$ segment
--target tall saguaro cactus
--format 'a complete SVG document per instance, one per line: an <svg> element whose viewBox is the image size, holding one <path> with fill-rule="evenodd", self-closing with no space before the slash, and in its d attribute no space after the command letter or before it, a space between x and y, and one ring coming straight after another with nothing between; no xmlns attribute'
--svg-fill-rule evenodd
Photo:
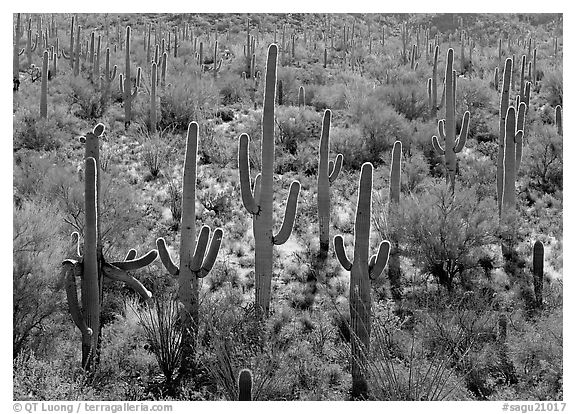
<svg viewBox="0 0 576 414"><path fill-rule="evenodd" d="M191 122L188 127L186 150L183 177L182 211L180 245L180 261L178 266L172 261L163 238L157 239L157 246L162 263L170 274L178 277L178 299L184 305L180 316L183 330L182 335L182 359L180 367L180 377L184 378L189 377L194 370L197 331L199 323L199 286L198 279L205 277L212 269L219 251L223 233L219 228L214 231L209 243L210 230L209 226L203 226L196 241L195 209L196 189L196 164L198 145L198 126L197 122Z"/></svg>
<svg viewBox="0 0 576 414"><path fill-rule="evenodd" d="M150 122L149 129L153 134L156 130L156 124L157 120L156 113L156 90L158 78L157 69L157 64L154 62L152 62L151 67L151 83L150 106L150 111L149 122Z"/></svg>
<svg viewBox="0 0 576 414"><path fill-rule="evenodd" d="M509 212L515 209L516 201L516 190L515 188L517 168L516 163L518 158L517 154L517 150L522 148L521 144L523 137L523 131L517 129L516 115L516 111L514 107L510 106L507 111L505 123L505 147L503 164L504 168L502 203L502 212ZM519 105L524 105L524 102Z"/></svg>
<svg viewBox="0 0 576 414"><path fill-rule="evenodd" d="M469 111L464 112L460 134L456 139L456 108L455 104L456 90L456 73L453 69L453 64L454 56L453 49L449 48L447 55L445 80L446 96L446 119L438 121L438 131L439 135L445 142L444 148L442 148L436 136L432 137L433 146L437 153L444 156L446 167L446 180L449 184L452 193L454 193L455 186L456 166L456 154L460 152L465 146L468 129L470 115Z"/></svg>
<svg viewBox="0 0 576 414"><path fill-rule="evenodd" d="M22 55L25 49L20 49L20 45L21 39L23 32L21 25L21 18L20 13L18 13L16 23L14 27L14 34L13 57L13 79L19 79L20 55Z"/></svg>
<svg viewBox="0 0 576 414"><path fill-rule="evenodd" d="M341 170L342 166L343 158L342 154L338 154L334 161L329 161L330 143L330 136L331 112L328 108L324 113L319 152L318 183L317 196L318 214L320 241L320 258L325 259L328 255L330 236L329 237L330 217L330 184L336 180Z"/></svg>
<svg viewBox="0 0 576 414"><path fill-rule="evenodd" d="M140 81L141 70L139 66L137 69L137 75L135 87L133 93L131 88L130 52L131 26L126 26L125 47L125 65L124 82L121 86L123 90L124 100L125 120L125 128L128 128L131 122L132 114L131 110L133 98L134 100L137 95Z"/></svg>
<svg viewBox="0 0 576 414"><path fill-rule="evenodd" d="M273 234L273 184L274 162L274 110L278 46L272 43L268 50L266 70L262 132L261 158L262 162L262 173L255 178L254 187L251 188L248 149L250 137L246 134L242 134L239 139L239 152L238 159L241 191L243 204L246 209L253 217L253 229L255 241L255 268L256 308L260 318L268 315L270 302L273 267L273 246L283 244L287 241L291 234L295 218L300 185L299 181L293 181L290 188L284 219L281 228L277 234Z"/></svg>
<svg viewBox="0 0 576 414"><path fill-rule="evenodd" d="M509 105L510 97L511 71L512 60L508 58L505 63L500 104L499 138L499 148L497 158L497 202L499 210L499 215L501 215L502 198L504 181L504 156L507 112ZM525 57L523 56L523 62L522 67L524 67ZM521 69L521 79L523 76L523 69ZM521 81L521 85L523 85L523 78Z"/></svg>
<svg viewBox="0 0 576 414"><path fill-rule="evenodd" d="M41 83L40 106L40 118L47 118L47 106L48 72L48 62L49 58L47 49L43 53L43 59L42 68Z"/></svg>
<svg viewBox="0 0 576 414"><path fill-rule="evenodd" d="M390 170L389 205L389 216L391 220L389 220L394 228L399 211L401 180L401 167L402 145L401 140L394 143L392 154L392 162ZM390 231L390 238L391 246L388 267L388 275L390 282L393 300L399 301L402 296L400 261L399 246L399 241L395 231Z"/></svg>
<svg viewBox="0 0 576 414"><path fill-rule="evenodd" d="M157 255L157 250L152 250L140 258L136 258L136 251L131 249L124 261L108 262L103 257L100 220L100 187L98 170L99 166L99 139L104 131L104 125L98 124L93 130L85 135L81 141L85 143L85 209L84 248L80 249L80 238L78 233L73 233L78 242L76 258L63 260L62 269L65 282L68 304L73 321L82 333L82 367L88 371L92 371L97 363L98 359L100 340L100 308L102 301L102 287L103 277L107 277L112 280L121 281L133 289L145 300L151 298L151 293L136 279L127 273L129 271L136 270L146 266L153 262ZM81 302L78 301L76 277L79 277L81 282Z"/></svg>
<svg viewBox="0 0 576 414"><path fill-rule="evenodd" d="M373 167L369 162L362 165L360 178L358 200L356 212L354 236L354 257L352 263L347 257L342 236L338 234L334 239L334 244L337 257L344 270L350 271L350 287L349 300L352 336L351 340L352 346L352 397L357 398L366 398L368 390L365 373L370 344L371 322L371 307L370 280L374 280L381 275L388 261L390 246L388 241L381 241L377 254L369 258L371 211L371 195L372 189Z"/></svg>

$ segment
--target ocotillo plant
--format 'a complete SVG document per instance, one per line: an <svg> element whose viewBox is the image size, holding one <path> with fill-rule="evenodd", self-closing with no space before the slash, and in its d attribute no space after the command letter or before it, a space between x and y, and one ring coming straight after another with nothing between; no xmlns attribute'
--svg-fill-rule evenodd
<svg viewBox="0 0 576 414"><path fill-rule="evenodd" d="M256 307L259 317L264 317L268 315L270 302L273 267L273 246L285 243L291 234L296 213L298 196L300 189L300 183L294 180L291 184L283 222L280 230L277 234L273 234L273 184L274 162L274 111L278 46L272 43L268 50L266 69L261 151L262 173L257 176L252 189L250 181L250 170L248 153L249 139L248 134L242 134L239 139L239 149L238 162L243 205L249 213L253 215L253 230L255 242L255 273Z"/></svg>
<svg viewBox="0 0 576 414"><path fill-rule="evenodd" d="M506 122L507 112L509 105L509 99L511 72L511 65L512 61L509 57L505 63L500 104L499 138L499 149L497 157L497 202L499 210L499 217L501 214L502 196L503 192L504 174L504 152L506 128ZM523 69L520 73L522 78ZM525 58L523 56L523 63L525 62Z"/></svg>
<svg viewBox="0 0 576 414"><path fill-rule="evenodd" d="M558 135L563 135L562 118L562 107L558 104L555 108L555 123L557 130Z"/></svg>
<svg viewBox="0 0 576 414"><path fill-rule="evenodd" d="M305 106L305 91L304 86L300 86L299 88L298 95L298 106L300 107Z"/></svg>
<svg viewBox="0 0 576 414"><path fill-rule="evenodd" d="M238 379L238 401L252 401L252 372L248 369L244 369L240 371Z"/></svg>
<svg viewBox="0 0 576 414"><path fill-rule="evenodd" d="M444 148L442 148L436 136L432 137L433 146L437 153L444 156L446 167L446 181L450 186L451 192L454 193L455 186L456 164L456 154L460 152L464 147L467 135L470 115L468 111L464 112L460 134L456 139L455 102L456 90L456 74L453 68L453 49L449 49L447 55L445 81L445 85L446 91L445 95L446 103L446 119L438 121L438 131L439 135L444 141Z"/></svg>
<svg viewBox="0 0 576 414"><path fill-rule="evenodd" d="M541 241L536 241L533 246L533 280L535 299L537 308L542 309L543 303L542 290L543 292L543 277L544 255L544 247Z"/></svg>
<svg viewBox="0 0 576 414"><path fill-rule="evenodd" d="M196 213L195 209L196 189L196 163L198 147L198 126L197 122L191 122L188 127L183 179L182 210L180 244L180 266L174 264L166 247L165 239L161 238L157 239L157 246L162 263L170 274L178 277L178 298L183 306L180 318L183 330L182 335L182 359L180 367L180 378L189 378L194 371L197 332L199 321L199 286L198 279L205 277L211 270L216 260L219 251L223 233L219 228L215 230L209 243L210 230L209 226L203 226L196 242Z"/></svg>
<svg viewBox="0 0 576 414"><path fill-rule="evenodd" d="M98 358L100 335L100 305L102 301L102 280L104 276L112 280L122 281L134 290L144 299L150 299L151 293L137 280L126 272L144 267L154 261L157 255L157 251L153 250L140 258L136 258L136 251L131 249L125 260L116 262L107 262L103 257L100 225L99 164L99 139L104 131L104 125L98 124L93 130L85 135L81 141L85 143L86 164L85 169L85 209L84 248L80 249L80 239L78 233L74 233L78 243L76 258L63 260L63 271L66 283L66 289L69 308L73 320L82 333L82 367L87 370L92 370L97 362ZM78 301L76 283L77 276L81 279L82 307Z"/></svg>
<svg viewBox="0 0 576 414"><path fill-rule="evenodd" d="M47 105L48 71L48 62L49 58L47 49L43 54L42 72L41 79L41 83L40 106L40 118L47 118Z"/></svg>
<svg viewBox="0 0 576 414"><path fill-rule="evenodd" d="M327 109L324 114L322 126L319 152L317 200L320 242L320 253L319 255L321 260L325 259L328 255L330 238L329 234L330 220L330 184L336 180L341 170L342 166L343 158L342 154L338 154L334 161L329 161L330 143L331 110Z"/></svg>
<svg viewBox="0 0 576 414"><path fill-rule="evenodd" d="M402 298L401 276L399 246L399 241L394 228L396 225L400 200L401 168L402 145L401 141L395 141L392 152L392 161L390 169L389 200L389 221L392 225L392 230L390 233L390 239L391 247L388 265L388 274L390 282L392 296L394 300L398 301Z"/></svg>
<svg viewBox="0 0 576 414"><path fill-rule="evenodd" d="M356 211L354 238L354 257L352 263L347 257L342 236L338 234L334 239L334 244L337 257L344 269L350 272L350 286L349 301L351 321L351 332L352 356L351 360L352 372L352 398L366 398L368 391L368 387L365 374L370 345L371 319L371 307L370 280L379 277L384 270L388 260L390 245L388 241L381 241L377 254L369 258L371 211L371 198L373 169L372 164L366 163L362 165L359 187L358 201Z"/></svg>

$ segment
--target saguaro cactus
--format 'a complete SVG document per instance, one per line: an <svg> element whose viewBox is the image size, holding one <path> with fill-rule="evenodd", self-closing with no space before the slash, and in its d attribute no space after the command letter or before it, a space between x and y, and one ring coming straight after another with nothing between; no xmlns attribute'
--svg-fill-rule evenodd
<svg viewBox="0 0 576 414"><path fill-rule="evenodd" d="M517 130L516 115L515 107L510 106L507 111L505 126L505 140L504 162L504 182L502 200L502 212L509 212L515 209L516 199L516 191L515 187L516 177L516 161L517 157L516 152L517 144L522 141L523 135L523 130Z"/></svg>
<svg viewBox="0 0 576 414"><path fill-rule="evenodd" d="M512 61L509 57L505 63L501 96L500 105L499 139L499 149L497 157L497 202L500 216L501 210L504 179L504 153L506 129L506 122L507 112L509 105L510 97L509 97L511 78L511 67ZM525 58L523 55L522 62L522 66L524 68ZM521 69L521 78L523 77L523 69ZM521 85L523 84L522 79L521 81Z"/></svg>
<svg viewBox="0 0 576 414"><path fill-rule="evenodd" d="M438 121L438 131L439 135L445 142L444 148L442 148L436 136L431 137L434 148L439 155L443 155L445 159L446 169L446 181L450 186L451 192L454 194L456 169L456 154L460 152L465 146L469 122L470 114L467 110L463 116L462 125L460 135L456 138L455 104L456 88L456 74L453 68L453 49L449 49L447 55L445 80L446 96L446 119Z"/></svg>
<svg viewBox="0 0 576 414"><path fill-rule="evenodd" d="M170 274L178 277L178 299L184 305L181 313L182 333L182 359L180 370L180 377L189 377L194 368L197 332L199 321L199 288L198 279L205 277L212 269L219 251L223 233L219 228L215 230L209 243L210 230L209 226L203 226L196 242L195 210L196 188L196 164L198 145L198 126L197 122L191 122L188 127L186 150L183 177L182 211L180 245L180 266L174 264L166 247L165 239L161 238L157 239L157 246L162 263Z"/></svg>
<svg viewBox="0 0 576 414"><path fill-rule="evenodd" d="M239 389L238 400L241 401L252 401L252 372L248 369L244 369L240 371L238 379L238 391Z"/></svg>
<svg viewBox="0 0 576 414"><path fill-rule="evenodd" d="M152 62L151 67L151 84L150 107L149 123L150 121L149 129L153 134L156 130L156 121L157 123L156 114L156 95L157 77L158 79L157 72L157 66L155 62Z"/></svg>
<svg viewBox="0 0 576 414"><path fill-rule="evenodd" d="M342 236L338 234L334 239L334 244L337 257L344 269L350 272L350 287L349 300L352 336L351 340L352 348L352 397L357 398L365 398L368 392L368 388L365 376L366 364L370 346L371 314L370 279L374 280L381 275L388 261L390 246L388 241L381 241L377 254L369 258L371 211L371 200L373 165L365 162L362 167L360 176L358 200L356 212L354 236L354 257L352 263L347 257Z"/></svg>
<svg viewBox="0 0 576 414"><path fill-rule="evenodd" d="M47 105L48 71L48 62L49 58L47 49L43 54L42 72L41 79L41 83L40 106L40 118L47 118Z"/></svg>
<svg viewBox="0 0 576 414"><path fill-rule="evenodd" d="M125 122L125 128L127 129L131 122L132 114L131 109L133 100L137 96L140 80L141 69L138 67L135 87L132 93L130 70L130 49L131 27L127 25L126 29L125 44L125 63L124 84L122 85L124 98Z"/></svg>
<svg viewBox="0 0 576 414"><path fill-rule="evenodd" d="M102 101L106 103L110 94L111 85L114 80L116 76L117 70L117 65L112 66L114 67L110 71L110 49L106 47L105 63L105 67L103 79L104 84L102 96Z"/></svg>
<svg viewBox="0 0 576 414"><path fill-rule="evenodd" d="M298 97L298 106L300 107L305 106L305 91L304 86L300 86L299 88Z"/></svg>
<svg viewBox="0 0 576 414"><path fill-rule="evenodd" d="M273 265L273 246L284 244L290 236L295 219L300 183L294 180L291 184L283 222L280 231L273 236L273 184L274 162L274 111L277 59L278 49L277 45L273 44L269 46L267 59L262 127L262 143L261 147L262 173L256 177L253 190L250 181L250 170L248 152L249 138L248 134L242 134L239 139L239 152L238 159L241 191L243 204L247 211L253 215L253 229L255 241L255 269L256 307L259 317L267 316L269 311Z"/></svg>
<svg viewBox="0 0 576 414"><path fill-rule="evenodd" d="M435 46L433 65L433 70L432 77L428 79L428 93L430 112L432 117L437 119L437 112L441 109L444 104L445 96L445 86L443 86L442 96L440 102L438 102L437 95L438 84L437 75L437 67L439 50L439 46Z"/></svg>
<svg viewBox="0 0 576 414"><path fill-rule="evenodd" d="M562 116L562 107L558 104L555 108L555 122L557 130L557 133L562 136L563 135Z"/></svg>
<svg viewBox="0 0 576 414"><path fill-rule="evenodd" d="M533 246L533 279L535 299L537 308L541 309L543 305L543 299L542 295L543 287L543 277L544 255L544 247L541 241L536 241Z"/></svg>
<svg viewBox="0 0 576 414"><path fill-rule="evenodd" d="M14 27L14 34L13 57L13 79L19 79L20 55L22 55L25 49L24 48L20 49L20 43L23 32L21 25L21 17L19 12L17 15L16 25Z"/></svg>
<svg viewBox="0 0 576 414"><path fill-rule="evenodd" d="M401 176L401 167L402 145L401 140L394 143L392 154L392 162L390 170L389 207L389 217L390 217L393 228L395 224L395 219L399 212ZM388 275L390 282L393 300L399 301L402 296L400 261L399 246L399 241L394 231L390 231L391 250L388 265Z"/></svg>
<svg viewBox="0 0 576 414"><path fill-rule="evenodd" d="M82 333L82 367L87 370L92 370L97 362L98 358L100 335L100 305L102 301L102 280L104 276L110 279L123 282L134 290L145 300L151 298L151 293L136 279L126 272L145 267L156 259L157 250L152 250L140 258L136 258L136 251L131 249L124 261L106 262L102 252L102 243L100 225L100 190L98 170L99 166L99 139L104 131L104 124L98 124L93 130L80 139L85 145L86 164L85 169L85 211L84 248L80 249L80 238L77 232L72 234L77 240L77 258L63 260L63 271L69 308L73 320ZM77 295L76 276L81 279L81 307Z"/></svg>
<svg viewBox="0 0 576 414"><path fill-rule="evenodd" d="M329 138L331 119L331 112L328 108L324 114L322 126L319 154L317 201L320 241L320 258L325 259L328 255L330 236L329 237L330 217L330 184L336 180L341 170L342 166L343 158L342 154L338 154L334 161L329 161L330 143L330 136Z"/></svg>

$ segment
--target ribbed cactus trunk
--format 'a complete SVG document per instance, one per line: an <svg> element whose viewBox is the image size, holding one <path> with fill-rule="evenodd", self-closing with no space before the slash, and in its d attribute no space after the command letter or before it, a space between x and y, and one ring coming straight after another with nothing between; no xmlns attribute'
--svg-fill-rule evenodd
<svg viewBox="0 0 576 414"><path fill-rule="evenodd" d="M305 106L305 90L303 86L301 86L299 87L298 98L298 106L300 107Z"/></svg>
<svg viewBox="0 0 576 414"><path fill-rule="evenodd" d="M388 276L390 281L392 297L396 302L400 301L402 297L401 274L400 262L399 241L397 236L396 227L399 224L397 220L399 212L400 195L401 173L401 166L402 144L400 140L394 143L392 154L392 162L390 172L389 205L389 223L391 223L390 239L391 247L388 265Z"/></svg>
<svg viewBox="0 0 576 414"><path fill-rule="evenodd" d="M329 161L330 143L330 136L331 112L328 108L324 114L322 126L319 154L319 160L317 186L317 198L320 244L320 252L319 256L320 260L325 260L328 256L330 236L329 234L330 222L330 184L335 181L341 170L343 157L341 153L337 155L335 162Z"/></svg>
<svg viewBox="0 0 576 414"><path fill-rule="evenodd" d="M542 309L543 305L543 277L544 255L544 247L541 241L535 241L533 248L533 281L536 306L538 309Z"/></svg>
<svg viewBox="0 0 576 414"><path fill-rule="evenodd" d="M85 219L83 263L83 280L81 285L82 303L82 308L87 329L82 332L82 367L90 372L93 362L97 357L100 334L100 293L99 272L98 253L97 248L99 231L97 217L97 161L91 157L85 160L86 175L85 180Z"/></svg>
<svg viewBox="0 0 576 414"><path fill-rule="evenodd" d="M388 261L390 246L388 241L381 242L377 254L369 258L371 211L371 199L373 168L371 163L366 163L362 166L359 186L359 190L354 229L354 258L352 263L346 256L342 236L337 235L334 240L335 249L338 260L345 270L350 271L350 284L349 301L351 321L351 344L352 398L357 399L365 399L368 395L368 386L366 378L367 365L369 358L371 323L371 307L370 280L376 279L383 271Z"/></svg>
<svg viewBox="0 0 576 414"><path fill-rule="evenodd" d="M198 295L198 280L191 270L196 238L196 213L195 206L197 173L196 169L198 128L197 124L192 123L189 128L183 175L183 184L180 251L179 249L180 265L180 271L178 275L178 298L185 308L181 313L182 325L187 328L183 330L182 343L182 360L180 372L185 376L190 375L194 368L195 352L195 346L199 316L198 309L199 302Z"/></svg>
<svg viewBox="0 0 576 414"><path fill-rule="evenodd" d="M156 97L157 75L157 66L155 62L152 62L151 67L151 84L150 107L150 125L149 127L151 132L154 133L156 130L156 121L157 123L156 114Z"/></svg>
<svg viewBox="0 0 576 414"><path fill-rule="evenodd" d="M238 401L252 401L252 373L249 369L244 369L239 373L238 382Z"/></svg>
<svg viewBox="0 0 576 414"><path fill-rule="evenodd" d="M49 58L47 49L43 53L42 72L41 83L40 106L40 118L47 118L47 100L48 78L48 64Z"/></svg>
<svg viewBox="0 0 576 414"><path fill-rule="evenodd" d="M18 12L17 17L16 25L14 27L14 34L13 57L13 79L19 79L20 57L21 53L20 44L22 34L21 23L21 16Z"/></svg>
<svg viewBox="0 0 576 414"><path fill-rule="evenodd" d="M125 51L125 62L124 85L124 98L125 126L130 125L131 119L132 93L131 87L130 54L130 41L131 27L127 25L125 40L126 44Z"/></svg>
<svg viewBox="0 0 576 414"><path fill-rule="evenodd" d="M81 48L80 37L82 26L78 25L76 29L76 35L75 50L73 58L74 62L73 68L73 72L74 76L78 76L80 72L80 62ZM72 55L71 58L72 60Z"/></svg>
<svg viewBox="0 0 576 414"><path fill-rule="evenodd" d="M256 308L259 318L266 317L269 312L273 266L273 246L284 244L291 234L295 218L300 185L296 180L291 184L283 222L281 228L277 234L273 236L273 184L274 162L274 113L276 78L277 58L278 50L277 45L273 44L269 46L267 59L262 127L262 140L261 149L262 171L255 179L254 188L251 188L248 154L249 138L247 134L241 134L239 141L239 166L241 190L243 203L248 212L253 215L253 229L255 241L255 296Z"/></svg>
<svg viewBox="0 0 576 414"><path fill-rule="evenodd" d="M497 158L497 201L500 217L502 210L502 200L504 181L504 160L507 110L509 106L509 96L511 77L511 66L512 62L510 58L508 58L505 63L501 96L500 105L499 139L499 148ZM525 58L523 55L521 74L521 85L523 85L523 77Z"/></svg>

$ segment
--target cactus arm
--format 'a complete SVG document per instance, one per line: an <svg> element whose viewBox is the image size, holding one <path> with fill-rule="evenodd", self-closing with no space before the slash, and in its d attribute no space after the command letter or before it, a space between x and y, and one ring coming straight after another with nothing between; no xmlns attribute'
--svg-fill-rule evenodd
<svg viewBox="0 0 576 414"><path fill-rule="evenodd" d="M214 231L208 251L201 268L196 276L199 278L205 277L212 269L218 255L223 235L222 229L218 228Z"/></svg>
<svg viewBox="0 0 576 414"><path fill-rule="evenodd" d="M259 172L255 178L253 188L253 193L254 199L257 205L260 205L261 184L262 175Z"/></svg>
<svg viewBox="0 0 576 414"><path fill-rule="evenodd" d="M238 163L240 178L240 185L243 204L247 211L252 214L258 214L259 208L250 189L250 169L248 157L248 152L249 136L246 134L241 134L239 141Z"/></svg>
<svg viewBox="0 0 576 414"><path fill-rule="evenodd" d="M120 74L119 77L119 87L121 95L125 96L124 95L124 79L123 74Z"/></svg>
<svg viewBox="0 0 576 414"><path fill-rule="evenodd" d="M348 258L345 251L343 239L341 235L334 236L334 246L337 258L342 266L345 270L350 271L352 267L352 264Z"/></svg>
<svg viewBox="0 0 576 414"><path fill-rule="evenodd" d="M165 240L162 238L158 238L156 242L159 255L161 260L163 264L166 269L171 275L176 276L179 274L179 268L174 263L171 258L166 246Z"/></svg>
<svg viewBox="0 0 576 414"><path fill-rule="evenodd" d="M197 241L195 249L190 266L190 269L194 272L198 272L202 266L209 239L210 229L207 225L204 225L201 230Z"/></svg>
<svg viewBox="0 0 576 414"><path fill-rule="evenodd" d="M334 170L334 165L335 167L334 161L330 160L328 163L328 174L330 175Z"/></svg>
<svg viewBox="0 0 576 414"><path fill-rule="evenodd" d="M331 162L333 166L334 167L329 170L329 182L332 183L336 180L341 170L343 162L343 155L339 153L336 157L336 158L334 163Z"/></svg>
<svg viewBox="0 0 576 414"><path fill-rule="evenodd" d="M62 271L65 281L65 287L69 311L75 324L84 335L92 336L92 330L86 326L78 299L77 292L76 275L79 271L82 264L75 260L67 259L62 264Z"/></svg>
<svg viewBox="0 0 576 414"><path fill-rule="evenodd" d="M130 249L127 254L124 260L125 261L129 261L133 260L136 256L137 255L137 251L134 249Z"/></svg>
<svg viewBox="0 0 576 414"><path fill-rule="evenodd" d="M73 244L76 244L76 253L78 257L82 257L82 253L80 237L78 232L74 231L72 234Z"/></svg>
<svg viewBox="0 0 576 414"><path fill-rule="evenodd" d="M127 271L136 270L146 266L150 264L155 260L158 255L158 250L150 250L147 254L136 259L114 262L110 262L111 265L119 268L119 269Z"/></svg>
<svg viewBox="0 0 576 414"><path fill-rule="evenodd" d="M131 288L141 296L145 300L149 299L153 296L150 291L146 289L142 283L127 273L126 271L108 263L104 263L102 267L103 274L111 280L120 281L124 283Z"/></svg>
<svg viewBox="0 0 576 414"><path fill-rule="evenodd" d="M518 134L515 138L515 153L516 151L515 164L516 172L517 174L521 164L523 149L523 135L518 138ZM526 105L524 102L521 102L518 107L517 121L516 130L523 132L524 128L525 119Z"/></svg>
<svg viewBox="0 0 576 414"><path fill-rule="evenodd" d="M388 261L390 249L390 243L387 241L381 241L378 252L376 256L372 256L371 262L369 266L369 276L372 281L379 277L382 273Z"/></svg>
<svg viewBox="0 0 576 414"><path fill-rule="evenodd" d="M297 209L298 197L300 189L300 183L297 181L293 181L290 187L288 199L286 206L284 219L280 231L273 237L273 241L275 245L281 245L285 243L288 239L292 231L295 219Z"/></svg>
<svg viewBox="0 0 576 414"><path fill-rule="evenodd" d="M457 138L454 150L455 153L459 153L463 148L465 145L468 133L469 126L470 112L466 111L464 114L462 122L462 126L459 137Z"/></svg>
<svg viewBox="0 0 576 414"><path fill-rule="evenodd" d="M438 140L437 136L433 136L432 139L432 143L435 150L439 155L445 155L445 151L444 150L441 146Z"/></svg>

